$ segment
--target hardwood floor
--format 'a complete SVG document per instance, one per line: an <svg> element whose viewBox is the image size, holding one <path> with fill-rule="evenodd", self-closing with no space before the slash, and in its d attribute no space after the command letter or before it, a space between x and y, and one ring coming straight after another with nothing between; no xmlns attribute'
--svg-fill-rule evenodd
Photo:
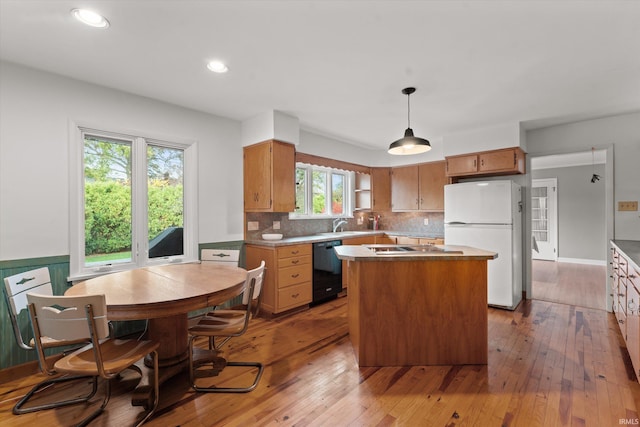
<svg viewBox="0 0 640 427"><path fill-rule="evenodd" d="M230 360L261 360L267 368L256 390L246 394L199 394L191 391L184 375L163 386L159 411L147 425L154 426L368 426L615 426L637 422L640 391L617 325L612 314L599 310L535 300L526 301L514 312L489 308L489 364L477 366L429 366L358 369L347 332L345 297L275 321L256 318L245 336L231 341L225 353ZM17 416L11 414L12 406L41 376L35 375L15 379L5 376L0 378L0 424L16 426L49 425L69 425L92 408L80 406ZM130 407L130 396L120 387L103 415L93 422L91 426L122 426L131 424L141 408ZM230 383L247 378L227 378Z"/></svg>
<svg viewBox="0 0 640 427"><path fill-rule="evenodd" d="M532 267L532 298L536 299L605 310L606 300L606 266L554 262L552 261L533 260Z"/></svg>

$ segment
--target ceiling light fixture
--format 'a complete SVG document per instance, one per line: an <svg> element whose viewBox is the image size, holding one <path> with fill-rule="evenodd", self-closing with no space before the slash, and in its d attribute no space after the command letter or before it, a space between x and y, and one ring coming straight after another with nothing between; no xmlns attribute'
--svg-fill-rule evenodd
<svg viewBox="0 0 640 427"><path fill-rule="evenodd" d="M216 60L212 60L207 64L207 68L212 71L216 73L225 73L228 71L228 67L223 62Z"/></svg>
<svg viewBox="0 0 640 427"><path fill-rule="evenodd" d="M90 26L98 28L106 28L110 26L109 22L106 18L99 14L90 10L84 9L76 9L71 9L71 14L78 20L83 23Z"/></svg>
<svg viewBox="0 0 640 427"><path fill-rule="evenodd" d="M595 149L596 148L592 147L592 169L593 175L592 173L591 183L595 183L596 181L600 180L600 175L596 174L595 171Z"/></svg>
<svg viewBox="0 0 640 427"><path fill-rule="evenodd" d="M417 90L411 86L402 90L403 94L407 95L408 109L408 127L405 131L404 137L394 142L389 146L388 153L395 155L409 155L423 153L428 151L432 148L428 140L414 136L413 131L410 126L410 105L409 96Z"/></svg>

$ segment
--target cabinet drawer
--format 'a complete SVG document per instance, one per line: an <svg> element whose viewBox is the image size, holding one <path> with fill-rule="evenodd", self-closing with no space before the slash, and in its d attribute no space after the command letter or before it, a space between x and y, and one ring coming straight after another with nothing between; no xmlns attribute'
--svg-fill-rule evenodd
<svg viewBox="0 0 640 427"><path fill-rule="evenodd" d="M381 236L375 236L375 244L395 244L398 242L397 241L396 237L388 236L385 235Z"/></svg>
<svg viewBox="0 0 640 427"><path fill-rule="evenodd" d="M280 259L290 257L300 256L307 255L311 255L312 251L312 244L304 244L302 245L297 245L278 247L276 251L277 253L277 258Z"/></svg>
<svg viewBox="0 0 640 427"><path fill-rule="evenodd" d="M617 298L620 308L624 313L626 316L627 300L627 287L625 282L620 280L616 295L614 295L614 300Z"/></svg>
<svg viewBox="0 0 640 427"><path fill-rule="evenodd" d="M628 269L627 282L628 286L634 286L636 290L640 292L640 269L635 267L635 265L629 265Z"/></svg>
<svg viewBox="0 0 640 427"><path fill-rule="evenodd" d="M425 244L440 245L444 245L444 239L434 238L420 238L420 244Z"/></svg>
<svg viewBox="0 0 640 427"><path fill-rule="evenodd" d="M278 290L278 304L277 311L283 311L287 309L310 303L312 300L312 286L310 281L286 288Z"/></svg>
<svg viewBox="0 0 640 427"><path fill-rule="evenodd" d="M278 262L278 269L295 266L303 265L307 265L311 264L312 260L311 255L303 255L301 256L297 256L286 258L278 259L277 264Z"/></svg>
<svg viewBox="0 0 640 427"><path fill-rule="evenodd" d="M302 265L283 268L278 269L278 288L282 289L282 288L303 282L312 280L312 267L308 264L306 265Z"/></svg>

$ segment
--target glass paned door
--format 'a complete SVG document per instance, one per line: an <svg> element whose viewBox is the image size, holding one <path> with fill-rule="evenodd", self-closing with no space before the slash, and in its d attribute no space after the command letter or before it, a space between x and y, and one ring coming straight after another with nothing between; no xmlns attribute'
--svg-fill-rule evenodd
<svg viewBox="0 0 640 427"><path fill-rule="evenodd" d="M557 260L557 222L556 203L557 193L556 178L551 179L539 179L532 180L531 196L532 222L531 226L532 230L532 258L544 260Z"/></svg>

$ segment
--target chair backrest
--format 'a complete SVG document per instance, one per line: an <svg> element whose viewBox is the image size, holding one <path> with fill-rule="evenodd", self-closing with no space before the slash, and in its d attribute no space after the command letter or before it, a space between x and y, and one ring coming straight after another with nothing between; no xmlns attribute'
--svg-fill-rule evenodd
<svg viewBox="0 0 640 427"><path fill-rule="evenodd" d="M4 285L3 289L15 338L19 347L28 350L34 349L24 341L21 331L18 318L21 311L27 309L28 304L26 296L28 292L46 295L52 295L53 293L50 277L49 269L45 267L24 272L4 278Z"/></svg>
<svg viewBox="0 0 640 427"><path fill-rule="evenodd" d="M216 249L202 249L201 254L201 261L204 262L238 265L240 250Z"/></svg>
<svg viewBox="0 0 640 427"><path fill-rule="evenodd" d="M252 280L253 282L252 299L255 300L259 298L261 292L263 280L264 278L265 262L263 259L260 266L247 272L247 276L246 280L247 286L245 291L243 294L243 304L247 305L249 302L249 291Z"/></svg>
<svg viewBox="0 0 640 427"><path fill-rule="evenodd" d="M34 332L37 336L69 341L87 338L94 340L103 339L109 336L106 300L104 295L68 296L49 296L29 293L27 297L31 318L34 328ZM95 324L95 331L92 330L92 324Z"/></svg>

